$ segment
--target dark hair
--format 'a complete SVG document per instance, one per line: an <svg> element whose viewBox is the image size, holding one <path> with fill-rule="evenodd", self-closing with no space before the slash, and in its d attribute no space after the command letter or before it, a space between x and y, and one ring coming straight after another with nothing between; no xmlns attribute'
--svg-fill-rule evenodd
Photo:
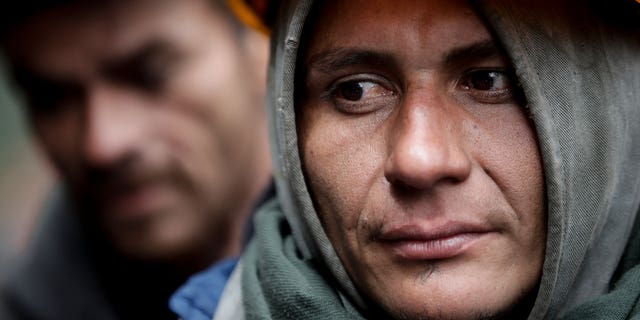
<svg viewBox="0 0 640 320"><path fill-rule="evenodd" d="M78 3L86 4L88 6L97 6L104 3L104 1L78 0L21 0L17 1L3 1L0 5L0 45L4 44L6 36L18 25L36 14L61 6ZM237 20L224 0L208 0L217 12L221 13L224 18L226 18L234 30L239 31L244 29L244 25Z"/></svg>
<svg viewBox="0 0 640 320"><path fill-rule="evenodd" d="M611 25L626 29L640 31L640 1L632 0L618 0L614 1L598 0L591 0L594 10L607 22Z"/></svg>
<svg viewBox="0 0 640 320"><path fill-rule="evenodd" d="M22 1L4 1L0 6L0 38L4 39L8 33L9 33L19 24L34 15L43 11L74 2L73 0L26 0Z"/></svg>

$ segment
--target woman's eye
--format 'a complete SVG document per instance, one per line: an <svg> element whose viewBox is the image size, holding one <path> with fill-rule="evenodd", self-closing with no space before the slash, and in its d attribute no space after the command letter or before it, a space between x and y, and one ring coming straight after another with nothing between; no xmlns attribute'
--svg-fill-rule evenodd
<svg viewBox="0 0 640 320"><path fill-rule="evenodd" d="M494 104L510 102L514 100L514 85L515 81L513 76L504 71L492 70L472 70L464 75L460 82L461 88L466 91L475 99L482 103L496 103Z"/></svg>
<svg viewBox="0 0 640 320"><path fill-rule="evenodd" d="M370 112L387 105L396 100L396 95L394 91L388 89L384 86L374 81L366 80L347 80L336 84L329 92L335 105L340 110L349 113L363 113Z"/></svg>

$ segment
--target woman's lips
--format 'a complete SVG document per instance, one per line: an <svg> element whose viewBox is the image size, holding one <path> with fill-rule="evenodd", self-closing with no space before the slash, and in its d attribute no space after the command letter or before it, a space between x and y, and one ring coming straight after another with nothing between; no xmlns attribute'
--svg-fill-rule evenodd
<svg viewBox="0 0 640 320"><path fill-rule="evenodd" d="M405 226L385 231L376 238L381 244L391 249L393 253L402 258L410 260L433 260L451 258L462 254L476 242L482 238L494 232L486 228L471 225L459 224L450 224L439 228L422 228L418 226Z"/></svg>

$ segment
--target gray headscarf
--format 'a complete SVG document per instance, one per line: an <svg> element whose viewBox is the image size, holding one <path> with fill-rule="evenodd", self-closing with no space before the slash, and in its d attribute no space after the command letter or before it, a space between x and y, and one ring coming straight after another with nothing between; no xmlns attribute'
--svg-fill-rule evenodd
<svg viewBox="0 0 640 320"><path fill-rule="evenodd" d="M537 298L529 319L555 318L577 305L606 292L629 238L640 200L640 37L606 24L597 11L580 1L486 1L477 5L478 12L494 32L509 54L523 88L536 129L543 161L546 186L548 232L543 273ZM273 36L272 55L269 73L269 99L270 125L276 184L280 202L300 250L306 258L319 257L353 300L363 308L362 300L325 233L312 203L301 168L296 130L294 100L295 67L302 31L313 1L285 1Z"/></svg>

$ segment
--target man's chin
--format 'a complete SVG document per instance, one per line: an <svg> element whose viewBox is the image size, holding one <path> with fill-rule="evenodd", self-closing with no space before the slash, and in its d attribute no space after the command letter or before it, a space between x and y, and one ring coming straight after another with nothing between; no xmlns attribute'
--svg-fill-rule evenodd
<svg viewBox="0 0 640 320"><path fill-rule="evenodd" d="M193 250L193 241L187 236L180 237L176 236L167 236L159 232L145 231L133 234L128 232L116 232L111 234L112 243L114 248L123 256L133 260L137 260L143 262L165 262L169 263L185 256L185 252L189 252Z"/></svg>
<svg viewBox="0 0 640 320"><path fill-rule="evenodd" d="M130 259L153 262L169 262L180 257L193 250L195 232L189 228L187 215L179 210L160 210L135 214L129 214L105 216L101 226L114 249L120 254Z"/></svg>

